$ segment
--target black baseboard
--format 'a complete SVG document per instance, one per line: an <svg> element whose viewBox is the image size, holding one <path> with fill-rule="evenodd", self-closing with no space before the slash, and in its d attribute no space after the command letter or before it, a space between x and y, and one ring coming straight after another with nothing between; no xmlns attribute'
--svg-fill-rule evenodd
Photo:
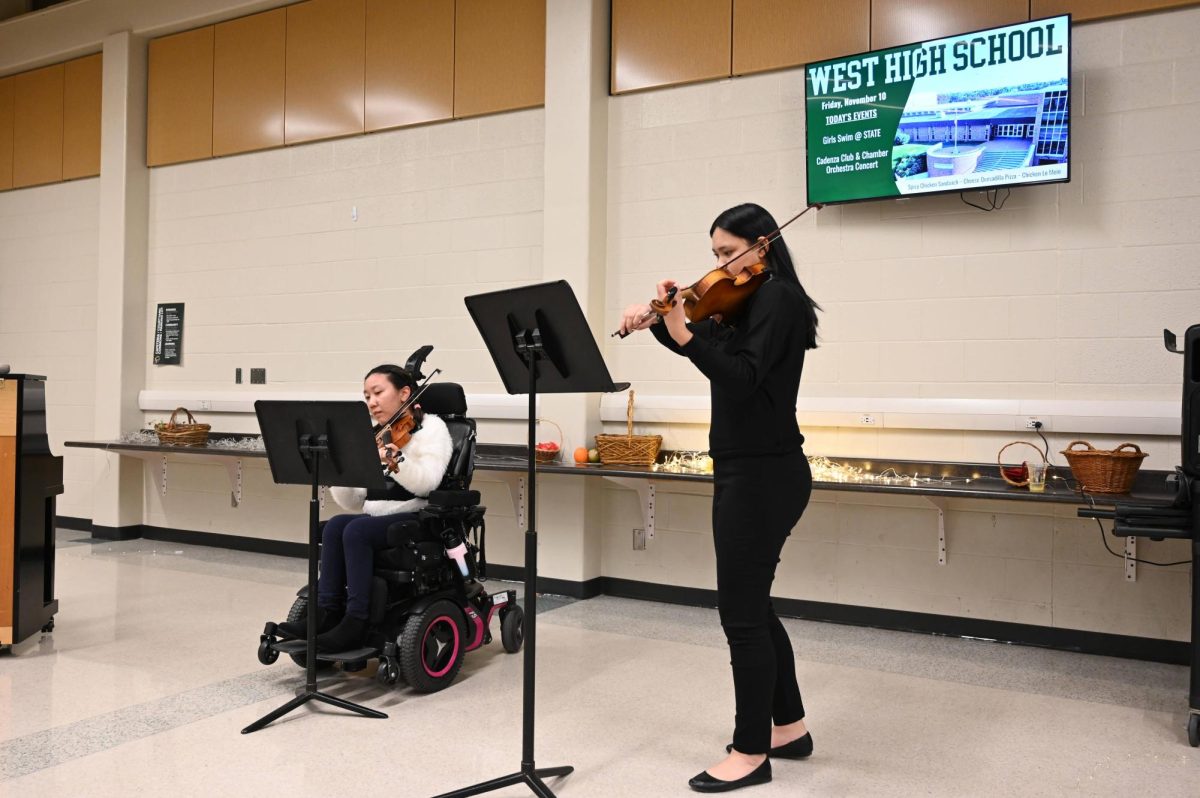
<svg viewBox="0 0 1200 798"><path fill-rule="evenodd" d="M1004 643L1189 666L1192 646L1186 642L979 619L776 597L773 602L779 616L899 631L988 640ZM307 558L308 544L143 525L116 528L95 526L89 520L58 516L58 527L92 532L93 536L118 541L138 538L300 558ZM716 607L716 591L608 577L577 581L538 576L538 592L584 599L605 595L707 608ZM498 579L522 581L525 567L488 563L488 575Z"/></svg>
<svg viewBox="0 0 1200 798"><path fill-rule="evenodd" d="M539 575L537 579L537 592L565 596L578 599L589 599L603 594L603 577L594 578L583 582L546 577ZM514 581L524 581L525 570L523 566L500 565L489 563L487 567L487 576L499 579Z"/></svg>
<svg viewBox="0 0 1200 798"><path fill-rule="evenodd" d="M90 531L92 537L106 540L121 541L136 539L142 537L142 525L134 525L118 527L113 527L91 524Z"/></svg>
<svg viewBox="0 0 1200 798"><path fill-rule="evenodd" d="M249 552L301 558L308 558L308 545L304 543L274 540L216 533L183 530L146 525L142 525L142 537L151 540L214 547Z"/></svg>
<svg viewBox="0 0 1200 798"><path fill-rule="evenodd" d="M56 527L76 531L92 532L93 526L90 519L72 517L57 515L55 521Z"/></svg>
<svg viewBox="0 0 1200 798"><path fill-rule="evenodd" d="M775 597L773 603L779 616L900 631L987 640L1005 643L1189 666L1192 648L1187 642L970 618ZM716 591L604 577L603 592L608 595L702 607L716 607Z"/></svg>

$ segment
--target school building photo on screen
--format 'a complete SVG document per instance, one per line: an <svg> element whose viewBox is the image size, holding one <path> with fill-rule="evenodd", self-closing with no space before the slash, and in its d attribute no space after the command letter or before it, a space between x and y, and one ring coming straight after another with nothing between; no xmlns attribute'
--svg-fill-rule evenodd
<svg viewBox="0 0 1200 798"><path fill-rule="evenodd" d="M965 94L937 95L935 104L921 103L922 95L913 94L901 117L892 152L893 171L898 183L914 183L925 179L959 175L1000 176L987 174L1047 165L1062 166L1066 162L1068 147L1069 97L1065 78L1035 89L1026 86Z"/></svg>

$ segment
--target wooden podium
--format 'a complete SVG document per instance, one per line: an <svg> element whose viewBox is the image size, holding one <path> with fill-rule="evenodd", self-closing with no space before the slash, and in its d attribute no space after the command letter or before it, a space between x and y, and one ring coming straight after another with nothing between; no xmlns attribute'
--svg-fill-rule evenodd
<svg viewBox="0 0 1200 798"><path fill-rule="evenodd" d="M63 460L51 454L48 443L44 376L0 373L0 647L15 645L40 630L51 630L58 607L54 594L56 496L63 493Z"/></svg>

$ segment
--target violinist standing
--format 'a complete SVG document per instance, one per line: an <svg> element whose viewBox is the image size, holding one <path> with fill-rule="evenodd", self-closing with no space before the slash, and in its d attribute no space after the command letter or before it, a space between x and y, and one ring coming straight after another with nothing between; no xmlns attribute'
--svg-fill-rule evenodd
<svg viewBox="0 0 1200 798"><path fill-rule="evenodd" d="M389 484L386 491L370 491L360 488L331 487L332 499L352 513L335 515L323 527L317 602L317 649L333 653L362 647L367 632L370 589L375 551L387 545L387 528L396 522L412 517L427 504L426 496L440 485L451 458L453 446L446 424L434 414L422 414L417 407L404 425L413 424L409 439L398 449L389 441L377 450ZM416 388L412 374L396 365L381 365L369 371L364 381L363 395L373 420L382 425L397 414ZM307 635L307 618L278 625L290 634L301 638Z"/></svg>
<svg viewBox="0 0 1200 798"><path fill-rule="evenodd" d="M809 502L812 480L796 418L796 399L807 350L816 348L817 306L800 283L783 238L771 240L778 227L771 215L759 205L743 204L721 213L710 227L712 249L720 267L734 277L761 261L771 276L752 294L736 319L688 322L681 301L664 315L648 314L650 305L633 305L625 310L620 333L649 327L658 341L675 353L686 356L711 383L710 453L714 463L713 527L716 555L719 616L730 650L736 706L735 727L727 757L690 780L688 785L700 792L726 791L771 781L771 758L804 758L812 753L790 640L774 610L769 594L783 545ZM657 299L670 304L675 281L665 280L657 284Z"/></svg>

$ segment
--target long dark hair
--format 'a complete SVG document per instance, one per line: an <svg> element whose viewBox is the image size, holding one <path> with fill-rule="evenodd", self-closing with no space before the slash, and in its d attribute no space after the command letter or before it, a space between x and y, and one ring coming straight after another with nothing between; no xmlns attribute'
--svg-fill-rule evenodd
<svg viewBox="0 0 1200 798"><path fill-rule="evenodd" d="M805 349L817 348L816 340L818 323L816 312L822 309L807 293L799 279L786 244L781 235L770 244L764 263L776 278L797 286L804 300L801 316L805 329ZM769 237L778 230L778 224L767 210L755 203L745 203L724 211L715 219L710 228L710 237L717 227L752 244L760 237Z"/></svg>
<svg viewBox="0 0 1200 798"><path fill-rule="evenodd" d="M391 364L382 364L372 369L365 375L364 380L374 374L382 374L386 376L391 384L399 391L406 387L415 390L416 386L416 381L411 373L401 367Z"/></svg>

